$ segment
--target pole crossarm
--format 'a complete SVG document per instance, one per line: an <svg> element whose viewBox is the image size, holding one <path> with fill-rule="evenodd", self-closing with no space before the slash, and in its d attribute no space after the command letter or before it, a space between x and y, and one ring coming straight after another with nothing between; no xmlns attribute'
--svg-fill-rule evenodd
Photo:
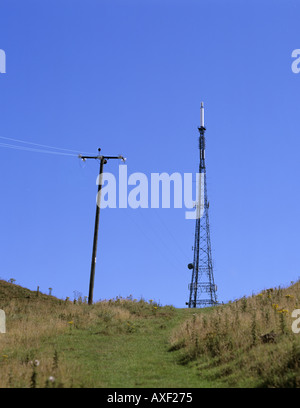
<svg viewBox="0 0 300 408"><path fill-rule="evenodd" d="M80 154L79 153L78 158L79 158L85 161L87 159L96 159L100 160L105 159L103 160L115 159L119 159L124 162L127 160L122 156L104 156L100 155L96 156L84 156Z"/></svg>

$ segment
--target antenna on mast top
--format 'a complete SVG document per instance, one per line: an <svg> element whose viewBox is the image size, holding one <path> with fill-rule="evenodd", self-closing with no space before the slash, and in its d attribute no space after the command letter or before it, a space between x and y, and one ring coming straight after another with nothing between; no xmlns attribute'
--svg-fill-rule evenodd
<svg viewBox="0 0 300 408"><path fill-rule="evenodd" d="M204 128L204 104L205 103L201 102L200 115L200 127L203 128Z"/></svg>

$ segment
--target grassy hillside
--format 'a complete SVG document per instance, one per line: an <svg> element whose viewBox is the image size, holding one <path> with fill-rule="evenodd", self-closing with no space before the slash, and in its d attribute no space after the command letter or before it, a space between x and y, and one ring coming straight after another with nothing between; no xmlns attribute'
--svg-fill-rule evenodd
<svg viewBox="0 0 300 408"><path fill-rule="evenodd" d="M137 387L287 387L300 387L300 334L294 334L291 329L291 311L300 307L300 283L295 283L291 288L267 290L258 295L211 309L176 309L171 306L161 306L153 302L128 298L99 302L90 307L79 299L76 303L35 292L0 280L0 306L7 314L7 334L0 334L0 387Z"/></svg>
<svg viewBox="0 0 300 408"><path fill-rule="evenodd" d="M204 372L204 379L206 376L206 369L210 367L211 379L217 379L221 378L230 386L240 385L260 387L300 387L300 335L293 332L292 325L295 320L291 315L293 310L300 309L300 281L285 289L279 288L265 290L254 296L236 301L220 307L215 307L208 316L202 313L197 313L174 330L171 341L173 349L182 350L182 363L199 361L199 369Z"/></svg>

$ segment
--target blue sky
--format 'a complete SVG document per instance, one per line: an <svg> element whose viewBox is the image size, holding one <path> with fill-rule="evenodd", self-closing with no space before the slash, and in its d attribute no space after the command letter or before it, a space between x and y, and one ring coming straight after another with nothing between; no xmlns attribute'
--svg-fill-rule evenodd
<svg viewBox="0 0 300 408"><path fill-rule="evenodd" d="M292 51L300 47L299 2L289 0L233 1L209 0L96 0L0 0L0 49L5 50L7 61L6 74L0 74L0 136L69 149L96 153L101 146L103 154L114 155L122 154L127 157L128 173L142 172L150 176L152 172L196 172L198 167L198 130L200 115L200 103L204 100L207 144L206 159L214 271L220 301L231 300L269 287L288 284L300 276L299 229L299 141L300 75L291 72ZM76 291L85 296L88 292L95 210L97 162L90 161L83 164L74 156L55 155L0 147L0 193L0 277L35 290L38 285L46 294L51 286L54 295L64 298ZM188 298L188 286L191 277L187 265L193 258L194 222L184 218L185 209L104 209L100 217L99 243L94 295L95 300L132 295L183 308ZM118 175L118 161L110 161L105 170Z"/></svg>

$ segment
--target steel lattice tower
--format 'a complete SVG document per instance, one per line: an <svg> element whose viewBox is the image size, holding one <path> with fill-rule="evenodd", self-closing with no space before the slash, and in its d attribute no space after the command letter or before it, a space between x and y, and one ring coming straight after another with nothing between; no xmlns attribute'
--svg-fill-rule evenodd
<svg viewBox="0 0 300 408"><path fill-rule="evenodd" d="M216 287L214 281L212 260L210 234L209 216L208 212L209 206L207 195L206 172L205 157L205 139L204 114L204 107L202 101L201 106L201 124L199 128L199 140L200 160L198 186L198 196L196 205L197 213L195 230L194 253L193 263L188 265L189 269L192 269L192 278L189 287L190 293L188 305L189 308L212 306L217 304Z"/></svg>

